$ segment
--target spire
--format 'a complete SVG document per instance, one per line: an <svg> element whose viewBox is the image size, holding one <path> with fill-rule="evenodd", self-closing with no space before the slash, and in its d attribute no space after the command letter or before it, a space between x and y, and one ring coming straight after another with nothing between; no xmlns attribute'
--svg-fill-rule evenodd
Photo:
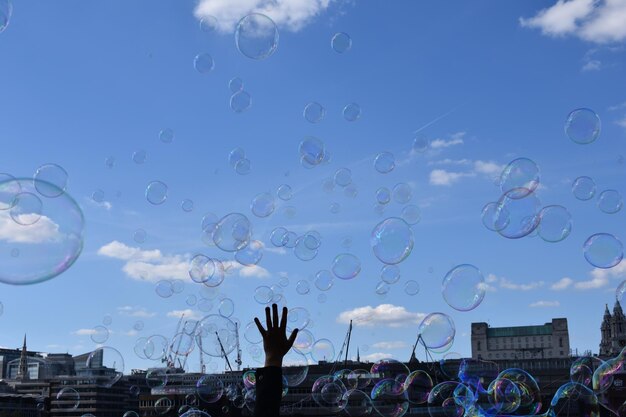
<svg viewBox="0 0 626 417"><path fill-rule="evenodd" d="M623 311L620 303L617 299L614 307L613 312L614 315L623 316Z"/></svg>
<svg viewBox="0 0 626 417"><path fill-rule="evenodd" d="M357 347L357 363L360 363L360 356L359 347Z"/></svg>
<svg viewBox="0 0 626 417"><path fill-rule="evenodd" d="M17 380L29 380L28 363L27 358L27 354L26 333L24 337L23 345L20 358L18 370L16 377Z"/></svg>

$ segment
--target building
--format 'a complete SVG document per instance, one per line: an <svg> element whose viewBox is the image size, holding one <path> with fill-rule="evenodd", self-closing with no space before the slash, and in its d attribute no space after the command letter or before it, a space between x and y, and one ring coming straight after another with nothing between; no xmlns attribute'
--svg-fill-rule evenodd
<svg viewBox="0 0 626 417"><path fill-rule="evenodd" d="M616 301L613 310L613 314L611 314L608 308L608 305L605 305L605 310L601 327L601 340L599 348L599 355L603 357L613 357L619 354L624 347L626 347L626 317L624 314L619 301Z"/></svg>
<svg viewBox="0 0 626 417"><path fill-rule="evenodd" d="M501 327L497 328L491 327L486 323L471 323L471 346L473 359L501 360L510 359L538 359L567 358L570 354L570 349L567 319L563 318L555 318L549 323L543 325L508 327Z"/></svg>

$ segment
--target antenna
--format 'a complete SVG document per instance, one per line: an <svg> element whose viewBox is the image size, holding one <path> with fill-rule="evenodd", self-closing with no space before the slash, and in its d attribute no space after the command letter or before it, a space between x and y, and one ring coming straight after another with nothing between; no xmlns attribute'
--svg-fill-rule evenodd
<svg viewBox="0 0 626 417"><path fill-rule="evenodd" d="M238 328L240 323L236 323L236 331L235 329L236 335L236 340L237 358L235 362L237 365L237 371L239 371L241 367L242 363L241 355L242 353L240 348L239 333Z"/></svg>
<svg viewBox="0 0 626 417"><path fill-rule="evenodd" d="M226 363L231 372L233 371L232 367L229 360L222 343L220 338L218 332L215 332L217 339L219 343L222 354L223 354L226 361Z"/></svg>

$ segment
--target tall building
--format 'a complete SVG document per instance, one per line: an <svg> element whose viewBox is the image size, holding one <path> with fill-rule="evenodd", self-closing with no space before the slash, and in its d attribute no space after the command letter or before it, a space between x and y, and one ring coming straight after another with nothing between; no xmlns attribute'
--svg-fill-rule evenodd
<svg viewBox="0 0 626 417"><path fill-rule="evenodd" d="M30 379L28 365L27 354L26 335L24 335L24 340L18 367L17 374L15 379L22 381Z"/></svg>
<svg viewBox="0 0 626 417"><path fill-rule="evenodd" d="M608 356L613 357L620 353L623 348L626 347L626 317L618 300L616 302L613 309L613 314L611 314L608 308L608 305L605 305L605 310L601 327L601 339L599 352L600 356Z"/></svg>
<svg viewBox="0 0 626 417"><path fill-rule="evenodd" d="M503 359L534 359L567 358L570 353L569 337L567 319L563 318L554 318L551 322L541 325L493 328L486 323L471 323L471 336L472 358L492 360Z"/></svg>

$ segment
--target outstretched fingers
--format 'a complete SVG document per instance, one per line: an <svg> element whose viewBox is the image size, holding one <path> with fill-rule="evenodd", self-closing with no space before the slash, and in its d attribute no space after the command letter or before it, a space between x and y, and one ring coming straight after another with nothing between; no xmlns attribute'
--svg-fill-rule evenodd
<svg viewBox="0 0 626 417"><path fill-rule="evenodd" d="M279 325L278 309L277 304L272 304L272 308L273 324L274 327L278 327Z"/></svg>
<svg viewBox="0 0 626 417"><path fill-rule="evenodd" d="M288 342L288 348L287 350L291 349L294 343L298 333L298 328L294 329L289 338L287 342Z"/></svg>
<svg viewBox="0 0 626 417"><path fill-rule="evenodd" d="M272 325L271 317L270 312L270 307L266 307L265 309L266 321L266 327L268 331L271 329Z"/></svg>
<svg viewBox="0 0 626 417"><path fill-rule="evenodd" d="M259 319L255 317L254 320L255 323L259 331L263 338L264 336L265 338L266 331L263 327Z"/></svg>
<svg viewBox="0 0 626 417"><path fill-rule="evenodd" d="M285 332L286 331L287 319L288 311L287 307L283 307L282 312L281 320L280 323L280 327L281 331Z"/></svg>

